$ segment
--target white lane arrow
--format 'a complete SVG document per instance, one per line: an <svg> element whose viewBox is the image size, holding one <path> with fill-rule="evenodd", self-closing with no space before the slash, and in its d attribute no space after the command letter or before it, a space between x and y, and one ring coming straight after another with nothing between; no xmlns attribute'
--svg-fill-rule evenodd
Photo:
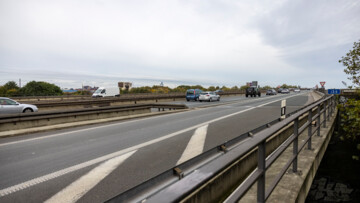
<svg viewBox="0 0 360 203"><path fill-rule="evenodd" d="M120 156L111 159L101 164L68 186L49 199L44 202L46 203L75 202L78 200L94 187L102 180L118 167L122 163L133 154L137 151L132 151Z"/></svg>
<svg viewBox="0 0 360 203"><path fill-rule="evenodd" d="M207 133L208 125L204 125L196 129L196 130L190 140L180 159L178 160L177 165L182 163L202 153L204 148L205 141Z"/></svg>

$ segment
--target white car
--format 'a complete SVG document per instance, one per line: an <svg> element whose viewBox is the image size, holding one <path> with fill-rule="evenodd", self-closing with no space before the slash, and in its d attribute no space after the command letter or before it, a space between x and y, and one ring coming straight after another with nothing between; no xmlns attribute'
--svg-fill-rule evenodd
<svg viewBox="0 0 360 203"><path fill-rule="evenodd" d="M20 113L37 112L38 110L38 109L35 105L27 104L22 104L15 101L11 99L4 97L0 97L0 114L7 114Z"/></svg>
<svg viewBox="0 0 360 203"><path fill-rule="evenodd" d="M200 102L205 101L210 101L208 102L215 101L220 101L220 95L218 95L213 92L202 92L201 94L200 92L199 100Z"/></svg>
<svg viewBox="0 0 360 203"><path fill-rule="evenodd" d="M295 89L294 91L295 93L299 93L300 91L300 89Z"/></svg>

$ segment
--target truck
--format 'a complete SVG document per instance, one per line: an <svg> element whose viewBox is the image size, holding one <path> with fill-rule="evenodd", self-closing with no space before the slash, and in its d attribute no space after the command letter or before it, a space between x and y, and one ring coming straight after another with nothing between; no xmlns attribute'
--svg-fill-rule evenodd
<svg viewBox="0 0 360 203"><path fill-rule="evenodd" d="M92 97L113 97L118 96L116 97L120 96L120 91L119 87L100 87L93 93Z"/></svg>
<svg viewBox="0 0 360 203"><path fill-rule="evenodd" d="M246 97L248 97L250 95L252 97L254 96L255 98L257 94L260 98L261 94L260 89L256 86L250 86L252 87L248 87L246 90Z"/></svg>

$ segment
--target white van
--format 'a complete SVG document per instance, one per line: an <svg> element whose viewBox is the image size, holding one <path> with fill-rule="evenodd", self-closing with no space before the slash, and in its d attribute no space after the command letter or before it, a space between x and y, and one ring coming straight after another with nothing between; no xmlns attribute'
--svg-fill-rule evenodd
<svg viewBox="0 0 360 203"><path fill-rule="evenodd" d="M93 93L92 97L109 97L120 96L120 89L117 87L100 87Z"/></svg>

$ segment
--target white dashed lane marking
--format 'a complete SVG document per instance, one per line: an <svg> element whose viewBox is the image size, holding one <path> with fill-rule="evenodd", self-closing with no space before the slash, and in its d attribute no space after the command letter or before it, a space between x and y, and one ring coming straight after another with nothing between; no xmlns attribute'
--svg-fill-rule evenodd
<svg viewBox="0 0 360 203"><path fill-rule="evenodd" d="M63 169L34 179L15 185L4 189L0 190L0 197L2 197L11 194L15 192L20 191L33 186L53 179L70 173L84 168L93 165L100 163L109 159L111 159L118 156L125 155L129 154L136 151L131 151L124 154L124 151L118 151L92 160Z"/></svg>
<svg viewBox="0 0 360 203"><path fill-rule="evenodd" d="M69 202L67 203L75 202L83 196L91 189L95 186L102 180L106 177L122 163L133 154L137 151L133 151L126 154L108 160L92 170L68 186L46 201L44 202L46 203Z"/></svg>

